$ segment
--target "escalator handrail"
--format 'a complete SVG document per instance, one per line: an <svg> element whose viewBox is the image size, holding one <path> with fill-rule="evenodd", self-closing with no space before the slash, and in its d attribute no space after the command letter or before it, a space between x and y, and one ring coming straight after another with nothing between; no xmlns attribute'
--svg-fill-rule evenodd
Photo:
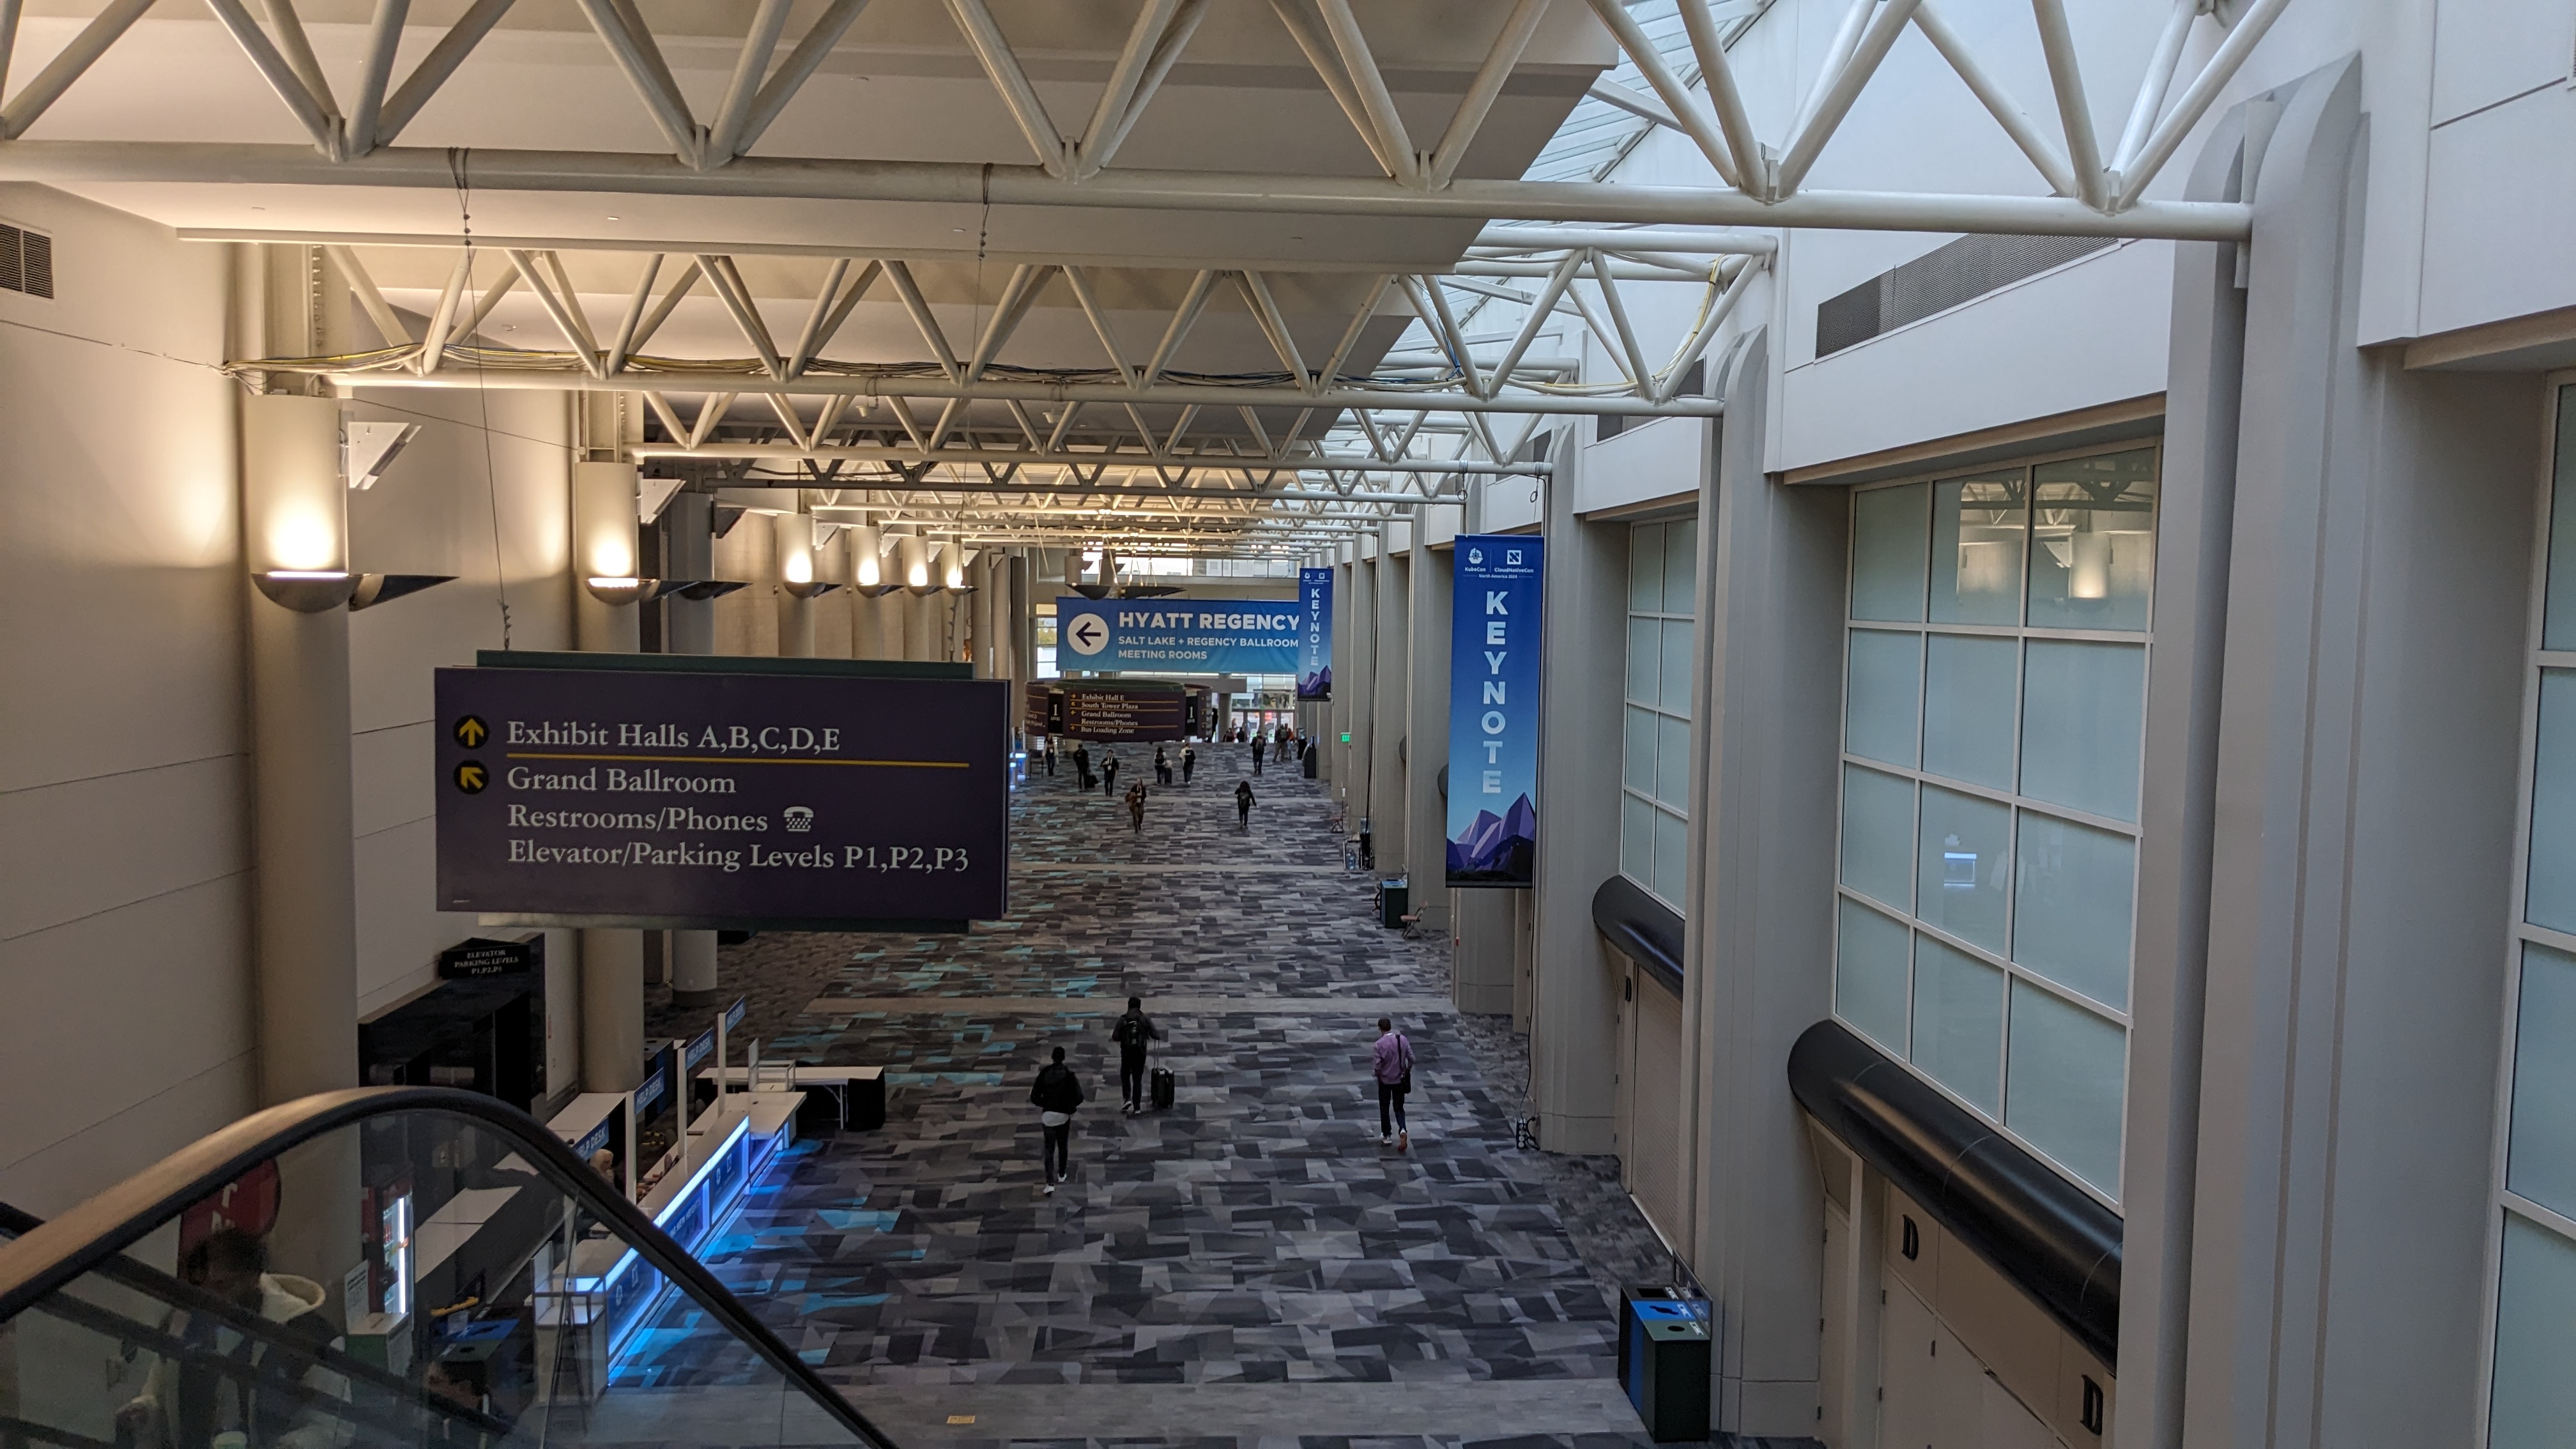
<svg viewBox="0 0 2576 1449"><path fill-rule="evenodd" d="M852 1434L875 1449L897 1449L893 1442L742 1305L695 1256L672 1239L637 1205L612 1190L565 1144L535 1119L495 1098L452 1087L361 1087L317 1094L259 1111L218 1130L0 1247L0 1323L6 1323L48 1295L92 1271L263 1161L341 1127L403 1112L435 1112L466 1118L508 1140L548 1181L622 1236L635 1251Z"/></svg>

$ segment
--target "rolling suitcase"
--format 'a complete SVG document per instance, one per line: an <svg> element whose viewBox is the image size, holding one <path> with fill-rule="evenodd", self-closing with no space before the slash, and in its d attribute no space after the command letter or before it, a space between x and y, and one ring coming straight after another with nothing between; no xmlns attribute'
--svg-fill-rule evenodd
<svg viewBox="0 0 2576 1449"><path fill-rule="evenodd" d="M1175 1079L1172 1072L1163 1068L1156 1068L1151 1073L1150 1086L1152 1107L1157 1110L1169 1110L1175 1103Z"/></svg>

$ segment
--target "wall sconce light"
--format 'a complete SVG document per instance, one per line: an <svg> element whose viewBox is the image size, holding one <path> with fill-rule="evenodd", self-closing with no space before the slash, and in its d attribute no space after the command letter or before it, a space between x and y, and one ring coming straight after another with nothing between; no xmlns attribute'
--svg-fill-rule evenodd
<svg viewBox="0 0 2576 1449"><path fill-rule="evenodd" d="M591 576L584 579L585 587L592 596L604 604L615 606L638 603L658 597L663 590L664 581L630 576Z"/></svg>
<svg viewBox="0 0 2576 1449"><path fill-rule="evenodd" d="M360 576L341 570L308 570L281 569L256 572L251 576L255 584L270 601L298 612L319 613L342 607L350 602L360 582Z"/></svg>
<svg viewBox="0 0 2576 1449"><path fill-rule="evenodd" d="M345 606L354 612L450 581L456 576L434 575L359 573L333 570L269 570L252 574L253 582L270 601L298 612L319 613Z"/></svg>
<svg viewBox="0 0 2576 1449"><path fill-rule="evenodd" d="M354 612L451 581L456 577L446 575L365 573L357 575L358 583L348 602L348 608Z"/></svg>
<svg viewBox="0 0 2576 1449"><path fill-rule="evenodd" d="M813 579L782 581L781 588L799 599L812 599L828 593L842 586L838 582Z"/></svg>
<svg viewBox="0 0 2576 1449"><path fill-rule="evenodd" d="M939 590L939 585L934 580L930 565L930 544L917 535L905 535L897 542L903 569L903 587L914 596L927 596Z"/></svg>

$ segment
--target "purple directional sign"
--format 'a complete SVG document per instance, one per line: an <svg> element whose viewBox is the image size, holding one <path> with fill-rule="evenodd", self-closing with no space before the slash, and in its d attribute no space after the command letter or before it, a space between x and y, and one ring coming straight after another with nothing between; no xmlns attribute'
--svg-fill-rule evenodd
<svg viewBox="0 0 2576 1449"><path fill-rule="evenodd" d="M598 669L456 668L437 670L438 907L528 924L827 929L1000 918L1006 911L1008 684L992 681Z"/></svg>

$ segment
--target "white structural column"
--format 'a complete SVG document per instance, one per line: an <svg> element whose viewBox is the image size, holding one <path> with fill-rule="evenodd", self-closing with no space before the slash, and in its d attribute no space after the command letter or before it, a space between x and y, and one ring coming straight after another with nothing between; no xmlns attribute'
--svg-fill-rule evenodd
<svg viewBox="0 0 2576 1449"><path fill-rule="evenodd" d="M980 552L966 575L975 590L969 597L970 627L975 678L1002 678L1003 652L997 645L995 608L998 576L994 567L999 555L990 549Z"/></svg>
<svg viewBox="0 0 2576 1449"><path fill-rule="evenodd" d="M573 464L572 495L573 573L571 581L576 647L585 652L634 653L638 647L638 605L605 603L586 585L586 579L632 577L637 567L637 467L628 463L583 461ZM629 1091L641 1082L643 1050L643 936L632 928L583 928L579 933L581 1019L579 1035L582 1089L589 1092Z"/></svg>
<svg viewBox="0 0 2576 1449"><path fill-rule="evenodd" d="M345 576L337 586L318 580L328 602L308 612L256 594L247 602L254 813L258 1078L260 1099L269 1105L358 1084L349 627ZM251 573L295 572L345 575L348 569L345 494L341 478L338 405L334 399L268 395L242 397L243 537Z"/></svg>
<svg viewBox="0 0 2576 1449"><path fill-rule="evenodd" d="M1344 635L1348 647L1341 655L1340 679L1347 680L1347 688L1339 688L1341 731L1350 737L1342 747L1339 761L1349 831L1356 835L1371 818L1373 774L1371 767L1371 731L1374 720L1375 626L1374 539L1364 538L1351 548L1340 575L1347 579L1348 625Z"/></svg>
<svg viewBox="0 0 2576 1449"><path fill-rule="evenodd" d="M664 513L667 576L678 579L705 580L713 577L712 497L706 493L683 490L671 499ZM713 931L675 929L671 934L671 984L674 1003L686 1006L711 1005L720 999L717 940ZM714 652L714 603L673 596L667 600L668 653L706 655Z"/></svg>
<svg viewBox="0 0 2576 1449"><path fill-rule="evenodd" d="M1376 615L1373 688L1374 714L1369 758L1373 843L1379 875L1392 877L1407 869L1405 760L1409 758L1408 681L1411 522L1399 520L1381 526L1372 593Z"/></svg>
<svg viewBox="0 0 2576 1449"><path fill-rule="evenodd" d="M1722 1309L1715 1367L1717 1420L1732 1432L1754 1435L1812 1434L1819 1402L1820 1188L1782 1065L1801 1032L1829 1014L1841 683L1838 670L1815 663L1840 657L1847 492L1780 486L1763 476L1767 338L1759 335L1732 358L1720 382L1729 407L1712 467L1701 475L1696 612L1701 640L1694 674L1692 840L1685 905L1683 1035L1680 1093L1687 1242L1680 1245Z"/></svg>
<svg viewBox="0 0 2576 1449"><path fill-rule="evenodd" d="M813 519L807 514L781 514L773 518L776 618L779 657L805 658L814 655L815 633L814 604L800 591L811 588L817 577Z"/></svg>
<svg viewBox="0 0 2576 1449"><path fill-rule="evenodd" d="M874 592L884 581L885 565L881 557L882 539L877 529L871 526L854 526L843 531L848 557L848 587L844 592L850 616L851 659L873 660L889 658L881 630L889 605L884 598L874 596Z"/></svg>
<svg viewBox="0 0 2576 1449"><path fill-rule="evenodd" d="M1625 525L1585 523L1574 511L1575 489L1561 473L1546 488L1543 521L1546 550L1538 858L1534 891L1525 892L1531 954L1526 1007L1531 1024L1532 1099L1541 1118L1542 1143L1550 1151L1606 1154L1614 1149L1616 1014L1621 985L1590 914L1592 895L1618 867L1627 537Z"/></svg>
<svg viewBox="0 0 2576 1449"><path fill-rule="evenodd" d="M1457 508L1433 504L1418 510L1410 554L1406 688L1408 732L1405 823L1406 858L1411 878L1411 903L1426 929L1445 934L1450 928L1450 893L1445 889L1446 827L1442 774L1448 763L1450 655L1454 548L1432 548L1433 539L1455 538Z"/></svg>

